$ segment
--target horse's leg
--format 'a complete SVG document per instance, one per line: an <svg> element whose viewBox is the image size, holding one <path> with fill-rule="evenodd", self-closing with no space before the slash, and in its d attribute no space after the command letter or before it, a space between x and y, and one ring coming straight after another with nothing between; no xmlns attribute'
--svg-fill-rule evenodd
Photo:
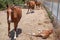
<svg viewBox="0 0 60 40"><path fill-rule="evenodd" d="M14 25L14 33L15 31L14 39L16 39L16 32L18 24L15 20Z"/></svg>
<svg viewBox="0 0 60 40"><path fill-rule="evenodd" d="M29 12L29 6L28 8L27 15Z"/></svg>
<svg viewBox="0 0 60 40"><path fill-rule="evenodd" d="M34 9L36 9L36 5L35 3Z"/></svg>
<svg viewBox="0 0 60 40"><path fill-rule="evenodd" d="M41 10L41 3L39 7L40 7Z"/></svg>
<svg viewBox="0 0 60 40"><path fill-rule="evenodd" d="M41 8L39 3L38 8L39 11Z"/></svg>
<svg viewBox="0 0 60 40"><path fill-rule="evenodd" d="M30 13L32 10L32 8L30 8Z"/></svg>
<svg viewBox="0 0 60 40"><path fill-rule="evenodd" d="M30 11L32 13L34 13L34 6L33 6Z"/></svg>
<svg viewBox="0 0 60 40"><path fill-rule="evenodd" d="M8 22L8 36L10 36L10 22Z"/></svg>

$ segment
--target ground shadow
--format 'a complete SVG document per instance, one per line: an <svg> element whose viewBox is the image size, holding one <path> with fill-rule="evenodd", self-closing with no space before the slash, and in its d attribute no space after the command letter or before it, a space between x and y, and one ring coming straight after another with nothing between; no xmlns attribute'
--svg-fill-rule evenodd
<svg viewBox="0 0 60 40"><path fill-rule="evenodd" d="M33 11L25 13L28 14L30 14L31 12L31 14L35 12Z"/></svg>
<svg viewBox="0 0 60 40"><path fill-rule="evenodd" d="M10 36L8 36L12 39L10 40L15 40L14 37L15 32L14 34L14 28L11 32L10 30ZM20 29L18 28L16 32L16 37L18 37L18 35L22 33L22 29Z"/></svg>

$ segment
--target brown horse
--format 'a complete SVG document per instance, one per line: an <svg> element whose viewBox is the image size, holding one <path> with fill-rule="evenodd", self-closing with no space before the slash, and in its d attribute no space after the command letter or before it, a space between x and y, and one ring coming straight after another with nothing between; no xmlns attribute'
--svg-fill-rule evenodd
<svg viewBox="0 0 60 40"><path fill-rule="evenodd" d="M10 36L9 32L10 34L10 23L13 22L14 24L14 33L15 31L14 39L16 39L16 32L18 24L22 16L22 9L21 8L17 6L13 6L7 5L7 17L8 29L8 36Z"/></svg>
<svg viewBox="0 0 60 40"><path fill-rule="evenodd" d="M36 8L40 8L41 6L41 2L39 1L35 1L36 7Z"/></svg>
<svg viewBox="0 0 60 40"><path fill-rule="evenodd" d="M35 4L35 2L33 1L28 1L27 3L28 9L27 13L28 13L30 8L31 13L32 12L34 11L32 11L31 10L34 10Z"/></svg>

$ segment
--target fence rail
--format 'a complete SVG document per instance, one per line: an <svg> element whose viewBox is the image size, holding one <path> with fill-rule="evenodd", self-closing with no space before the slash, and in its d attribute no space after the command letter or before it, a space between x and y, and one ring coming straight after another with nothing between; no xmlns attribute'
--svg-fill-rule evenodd
<svg viewBox="0 0 60 40"><path fill-rule="evenodd" d="M58 22L60 23L59 20L60 22L60 0L43 0L43 4L45 5L45 8L46 6L49 10L50 11L52 12L52 16L53 14L56 18L56 26Z"/></svg>

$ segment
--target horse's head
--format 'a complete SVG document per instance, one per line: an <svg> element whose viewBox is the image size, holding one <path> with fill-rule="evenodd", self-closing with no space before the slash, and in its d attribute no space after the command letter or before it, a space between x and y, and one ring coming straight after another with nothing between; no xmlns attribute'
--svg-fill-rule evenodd
<svg viewBox="0 0 60 40"><path fill-rule="evenodd" d="M11 15L14 13L15 5L7 5L6 4L7 8L8 20L11 21Z"/></svg>
<svg viewBox="0 0 60 40"><path fill-rule="evenodd" d="M11 6L7 4L7 6L6 4L7 10L8 20L11 21L11 17L12 11Z"/></svg>

